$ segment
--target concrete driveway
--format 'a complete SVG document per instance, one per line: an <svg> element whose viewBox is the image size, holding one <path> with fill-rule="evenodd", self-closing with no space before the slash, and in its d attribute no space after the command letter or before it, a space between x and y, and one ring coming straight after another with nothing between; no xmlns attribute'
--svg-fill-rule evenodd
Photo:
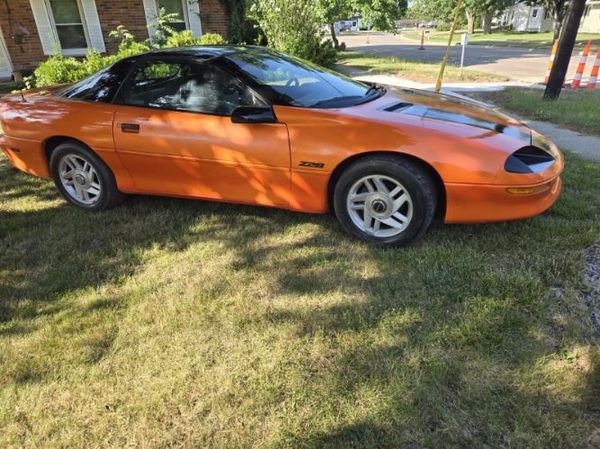
<svg viewBox="0 0 600 449"><path fill-rule="evenodd" d="M465 67L472 69L504 75L516 80L534 83L543 82L546 72L546 67L550 54L549 50L531 49L508 47L497 47L478 45L469 45L466 50ZM359 35L342 35L340 40L346 43L348 50L353 50L385 56L396 56L418 61L438 63L442 60L445 49L445 45L437 43L426 43L426 50L418 50L419 43L396 35L385 33L363 33ZM460 65L461 45L452 45L449 61L454 65ZM568 78L572 78L579 58L576 54L571 61Z"/></svg>

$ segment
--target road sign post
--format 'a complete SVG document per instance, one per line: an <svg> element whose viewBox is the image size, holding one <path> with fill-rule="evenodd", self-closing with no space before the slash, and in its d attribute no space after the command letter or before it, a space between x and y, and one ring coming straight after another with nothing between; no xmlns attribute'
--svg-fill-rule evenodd
<svg viewBox="0 0 600 449"><path fill-rule="evenodd" d="M465 55L466 47L468 43L468 33L462 33L461 38L461 56L460 71L460 75L462 79L463 73L464 59Z"/></svg>

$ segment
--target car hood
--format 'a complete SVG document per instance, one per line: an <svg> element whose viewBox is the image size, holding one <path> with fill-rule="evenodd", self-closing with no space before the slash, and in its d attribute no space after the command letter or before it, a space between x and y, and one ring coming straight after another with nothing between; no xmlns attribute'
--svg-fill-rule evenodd
<svg viewBox="0 0 600 449"><path fill-rule="evenodd" d="M393 87L389 87L387 93L371 105L381 113L397 114L399 118L403 116L410 116L456 124L480 129L483 133L496 134L504 134L527 144L531 143L531 131L528 127L517 120L508 116L477 101L465 98L413 89L405 89Z"/></svg>

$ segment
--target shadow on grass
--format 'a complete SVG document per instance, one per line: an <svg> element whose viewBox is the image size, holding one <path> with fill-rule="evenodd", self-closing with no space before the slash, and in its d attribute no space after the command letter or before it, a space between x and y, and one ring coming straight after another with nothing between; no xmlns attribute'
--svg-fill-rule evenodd
<svg viewBox="0 0 600 449"><path fill-rule="evenodd" d="M131 197L121 208L93 215L59 203L47 204L54 196L52 184L15 173L2 165L0 169L0 198L6 202L27 197L34 205L30 210L0 209L0 324L15 323L2 329L0 336L26 335L34 331L38 317L62 314L76 315L84 326L94 326L94 312L117 312L126 305L124 298L108 293L84 308L73 305L75 296L86 290L124 282L144 264L145 250L164 247L176 253L203 242L217 243L235 255L231 270L249 269L270 274L275 292L304 299L297 304L259 308L255 321L293 329L298 340L308 342L321 335L332 340L347 334L364 336L364 343L338 349L323 368L298 359L311 384L322 384L329 401L342 394L359 404L364 391L381 391L367 419L335 418L327 428L311 428L311 416L300 417L282 438L296 448L353 447L526 447L535 432L547 432L544 422L568 424L538 446L563 437L571 447L581 439L573 432L590 430L575 420L600 419L598 362L594 357L580 401L565 400L547 391L524 388L515 373L561 351L555 335L564 324L556 324L550 317L561 305L547 296L549 286L570 287L579 281L578 251L597 235L598 201L575 221L570 212L588 197L577 198L572 190L550 214L523 222L476 226L435 226L420 245L402 250L377 249L344 237L331 216L306 215L271 209L149 197ZM99 362L111 348L113 332L94 334L87 343L85 358L91 364ZM18 383L40 382L45 375L37 367L17 366L11 379ZM297 225L316 224L317 231L301 238L276 240L272 247L263 239L285 234ZM321 299L335 294L338 300L325 303ZM368 260L369 272L358 270ZM578 166L586 178L592 171ZM255 301L269 302L268 296Z"/></svg>

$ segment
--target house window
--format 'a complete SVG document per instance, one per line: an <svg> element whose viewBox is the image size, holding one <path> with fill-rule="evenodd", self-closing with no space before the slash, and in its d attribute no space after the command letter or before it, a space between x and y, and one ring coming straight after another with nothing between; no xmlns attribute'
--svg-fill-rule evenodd
<svg viewBox="0 0 600 449"><path fill-rule="evenodd" d="M184 4L186 0L157 0L157 5L159 9L164 8L165 12L169 14L177 14L177 18L174 20L168 23L169 26L177 31L182 31L188 29L187 18L187 8L185 4Z"/></svg>
<svg viewBox="0 0 600 449"><path fill-rule="evenodd" d="M535 18L537 17L538 13L538 9L536 8L534 8L532 12L532 17Z"/></svg>
<svg viewBox="0 0 600 449"><path fill-rule="evenodd" d="M64 53L85 51L89 47L84 23L81 12L80 5L78 0L47 0L50 14L54 24L60 45Z"/></svg>

